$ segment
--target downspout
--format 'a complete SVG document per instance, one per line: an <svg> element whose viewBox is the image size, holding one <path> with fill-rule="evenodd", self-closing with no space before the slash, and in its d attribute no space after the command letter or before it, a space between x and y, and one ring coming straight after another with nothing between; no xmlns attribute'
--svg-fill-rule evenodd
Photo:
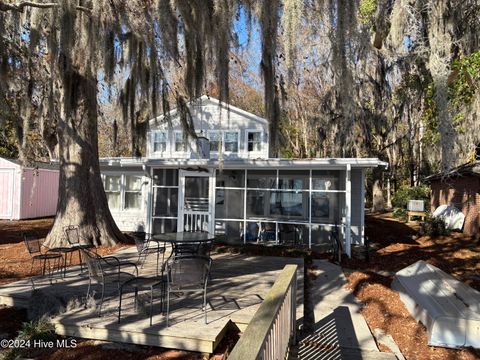
<svg viewBox="0 0 480 360"><path fill-rule="evenodd" d="M148 189L146 194L147 200L146 204L147 208L146 215L146 231L147 233L151 233L152 225L151 219L152 199L152 195L153 183L151 175L147 170L147 166L144 162L142 165L142 171L144 172L144 176L146 176L149 180L149 186L146 188Z"/></svg>

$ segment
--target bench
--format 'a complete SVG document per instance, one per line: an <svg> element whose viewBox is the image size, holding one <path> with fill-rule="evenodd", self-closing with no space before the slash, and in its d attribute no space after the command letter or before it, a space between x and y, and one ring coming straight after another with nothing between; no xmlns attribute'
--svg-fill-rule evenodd
<svg viewBox="0 0 480 360"><path fill-rule="evenodd" d="M423 220L421 221L425 221L426 215L427 214L423 211L408 211L407 214L408 219L407 222L411 222L412 221L412 217L415 216L419 217Z"/></svg>

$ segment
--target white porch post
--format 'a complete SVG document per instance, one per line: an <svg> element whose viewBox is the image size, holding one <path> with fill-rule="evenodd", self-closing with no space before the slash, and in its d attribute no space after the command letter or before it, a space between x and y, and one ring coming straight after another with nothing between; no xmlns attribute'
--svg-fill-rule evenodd
<svg viewBox="0 0 480 360"><path fill-rule="evenodd" d="M351 165L347 163L346 172L346 178L345 176L346 182L345 186L346 192L346 198L345 205L346 209L345 228L345 251L349 258L351 255Z"/></svg>

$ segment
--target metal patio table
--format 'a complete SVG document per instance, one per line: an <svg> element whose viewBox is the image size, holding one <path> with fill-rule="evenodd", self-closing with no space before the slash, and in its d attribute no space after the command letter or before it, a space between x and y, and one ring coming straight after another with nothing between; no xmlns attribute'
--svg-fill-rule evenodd
<svg viewBox="0 0 480 360"><path fill-rule="evenodd" d="M156 234L152 236L152 240L172 244L172 253L170 254L169 259L174 255L192 254L190 255L202 254L201 250L206 248L215 241L217 237L215 234L204 232L176 232L172 233L168 233ZM208 255L207 253L202 255Z"/></svg>

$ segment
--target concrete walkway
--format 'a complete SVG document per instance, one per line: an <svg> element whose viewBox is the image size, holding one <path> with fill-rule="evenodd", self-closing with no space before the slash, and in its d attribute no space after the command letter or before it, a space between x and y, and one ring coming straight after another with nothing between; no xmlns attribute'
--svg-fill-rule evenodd
<svg viewBox="0 0 480 360"><path fill-rule="evenodd" d="M327 261L315 260L314 262L316 279L312 280L311 295L315 324L313 333L301 339L297 348L293 350L291 359L311 360L324 359L334 360L347 359L396 359L395 354L379 352L377 345L364 318L360 312L362 305L344 286L347 282L341 268Z"/></svg>

